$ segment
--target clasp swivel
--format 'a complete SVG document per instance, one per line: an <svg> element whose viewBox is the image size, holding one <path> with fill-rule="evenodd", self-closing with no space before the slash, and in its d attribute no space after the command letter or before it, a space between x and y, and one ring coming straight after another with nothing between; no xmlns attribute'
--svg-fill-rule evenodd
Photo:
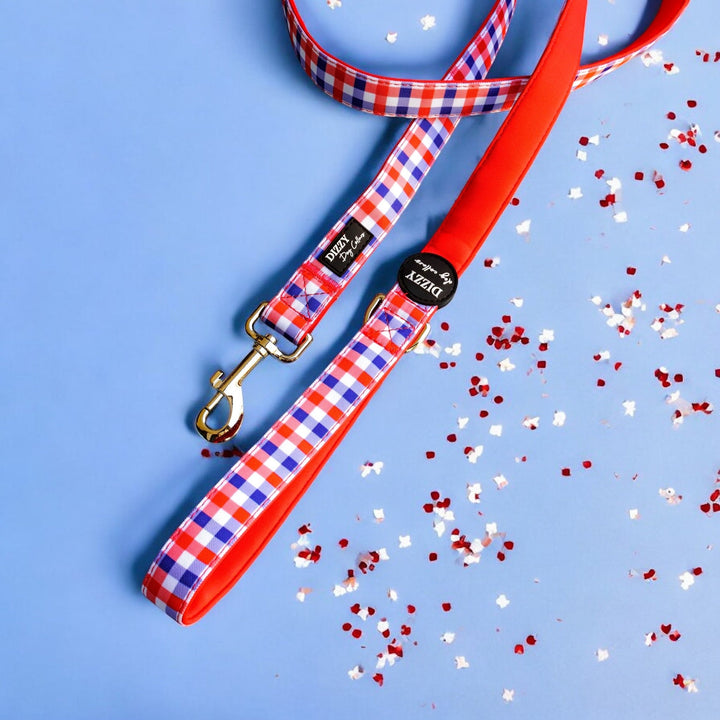
<svg viewBox="0 0 720 720"><path fill-rule="evenodd" d="M250 315L245 324L245 331L254 340L252 349L233 371L226 377L222 370L218 370L210 379L211 386L216 390L216 394L199 412L196 419L196 428L200 435L209 442L218 443L229 440L236 434L242 423L244 416L244 406L242 388L242 383L249 374L264 358L271 356L285 363L294 362L312 342L312 335L308 333L292 353L284 353L278 348L276 339L272 334L260 335L254 327L268 303L264 302ZM223 399L227 400L229 407L227 422L220 428L211 428L207 423L209 416Z"/></svg>

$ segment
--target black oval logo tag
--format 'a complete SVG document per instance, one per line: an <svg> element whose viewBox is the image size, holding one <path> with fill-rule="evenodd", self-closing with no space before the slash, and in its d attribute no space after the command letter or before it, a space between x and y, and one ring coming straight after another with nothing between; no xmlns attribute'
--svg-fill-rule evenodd
<svg viewBox="0 0 720 720"><path fill-rule="evenodd" d="M458 277L456 270L446 259L437 254L421 252L413 255L404 260L398 272L397 281L404 293L414 302L424 305L443 307L451 301L457 289Z"/></svg>

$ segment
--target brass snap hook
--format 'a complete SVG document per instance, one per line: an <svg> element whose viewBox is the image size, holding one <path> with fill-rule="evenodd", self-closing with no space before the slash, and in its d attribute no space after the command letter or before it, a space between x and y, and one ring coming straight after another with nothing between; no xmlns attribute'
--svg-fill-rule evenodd
<svg viewBox="0 0 720 720"><path fill-rule="evenodd" d="M199 434L209 442L218 443L231 439L238 432L244 417L244 406L242 388L242 383L249 374L262 360L270 355L283 362L294 362L312 341L312 335L308 334L292 353L286 354L278 348L276 339L272 334L262 335L255 331L254 326L268 303L264 302L254 311L245 323L245 330L254 341L252 349L234 370L226 378L222 370L218 370L210 379L211 386L216 390L216 394L199 412L196 419L196 428ZM227 400L229 407L227 422L220 428L211 428L207 423L209 417L223 399Z"/></svg>

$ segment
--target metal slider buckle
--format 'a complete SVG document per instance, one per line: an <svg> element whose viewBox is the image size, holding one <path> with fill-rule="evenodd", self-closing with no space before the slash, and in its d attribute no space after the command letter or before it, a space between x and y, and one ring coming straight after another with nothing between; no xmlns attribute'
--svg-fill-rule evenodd
<svg viewBox="0 0 720 720"><path fill-rule="evenodd" d="M385 299L386 295L382 293L379 293L372 299L365 312L364 317L364 323L367 324ZM409 353L415 350L420 343L424 342L430 333L431 327L429 323L425 323L421 330L420 334L415 342L406 349L405 354Z"/></svg>
<svg viewBox="0 0 720 720"><path fill-rule="evenodd" d="M313 340L312 335L308 333L292 353L285 353L278 348L276 339L272 334L260 335L254 327L268 303L263 301L245 322L245 332L254 340L252 349L234 370L226 377L221 369L210 377L210 385L217 391L213 398L201 409L196 418L196 428L200 435L210 442L217 443L227 441L236 434L244 418L244 409L242 383L252 370L265 358L270 356L285 363L291 363L298 359ZM210 415L224 397L228 401L229 411L226 424L219 428L212 428L206 423Z"/></svg>

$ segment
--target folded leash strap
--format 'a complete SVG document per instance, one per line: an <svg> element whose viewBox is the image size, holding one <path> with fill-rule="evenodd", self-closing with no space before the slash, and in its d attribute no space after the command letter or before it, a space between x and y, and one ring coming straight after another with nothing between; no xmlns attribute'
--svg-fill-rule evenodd
<svg viewBox="0 0 720 720"><path fill-rule="evenodd" d="M162 548L143 581L143 594L179 623L188 626L203 616L240 578L296 504L391 369L418 339L433 314L453 297L459 275L467 268L516 190L543 143L573 87L581 86L643 52L672 25L690 0L663 0L650 27L628 48L599 63L580 67L586 0L567 0L546 49L531 77L483 81L504 38L516 0L498 0L491 13L442 81L394 80L365 73L334 58L313 40L299 16L293 0L282 0L291 39L303 68L320 88L340 102L373 113L415 117L371 184L262 312L262 320L287 339L300 345L398 218L462 116L511 108L507 118L436 233L422 251L403 262L396 284L349 343L292 406L232 468L198 504ZM349 240L354 246L349 258L338 251Z"/></svg>

